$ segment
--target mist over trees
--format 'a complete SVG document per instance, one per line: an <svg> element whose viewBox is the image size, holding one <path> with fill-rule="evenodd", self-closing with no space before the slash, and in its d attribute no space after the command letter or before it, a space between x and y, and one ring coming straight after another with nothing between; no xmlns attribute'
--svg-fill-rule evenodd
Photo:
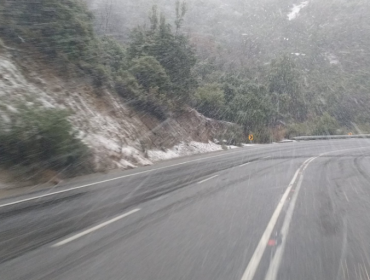
<svg viewBox="0 0 370 280"><path fill-rule="evenodd" d="M299 13L292 14L292 8L302 2L293 0L223 0L179 1L159 0L150 2L143 0L96 0L92 1L74 0L42 0L34 2L8 1L0 4L2 13L0 31L1 38L19 46L30 46L35 48L64 73L89 77L96 87L108 87L114 90L126 100L128 104L162 119L169 117L172 113L181 111L184 106L193 106L206 116L240 124L246 133L255 132L265 141L271 140L271 129L277 127L286 129L286 136L297 134L333 134L352 129L353 123L365 129L370 128L369 96L370 84L368 77L370 73L370 18L367 13L370 5L366 0L347 1L343 0L309 0Z"/></svg>
<svg viewBox="0 0 370 280"><path fill-rule="evenodd" d="M337 129L347 127L349 130L354 122L366 126L369 121L370 115L368 108L370 84L367 79L370 73L370 60L368 54L370 50L370 17L366 14L370 9L369 1L362 0L350 1L338 0L311 0L294 16L288 17L294 5L300 5L302 1L287 0L281 1L268 0L256 1L249 0L241 1L206 0L196 1L188 0L186 4L186 12L183 16L181 32L193 48L197 60L192 72L197 82L197 89L192 104L203 113L211 117L240 122L245 121L246 130L256 125L272 125L280 120L288 124L309 122L313 124L316 117L329 116L337 121ZM96 16L95 26L98 33L114 37L124 44L130 44L132 31L138 25L150 25L149 13L152 6L146 1L122 1L118 0L104 1L95 0L90 7ZM264 107L269 108L269 114L262 115L270 120L266 122L258 121L246 112L254 109L243 104L249 99L251 94L263 103ZM172 29L177 34L175 6L173 1L159 0L153 1L166 19L173 25ZM232 116L230 105L235 97L242 101L241 110L245 116L237 109L239 117ZM302 129L301 133L313 133L313 129ZM239 82L229 83L231 77ZM110 13L106 12L108 6L112 8ZM326 133L336 133L331 128ZM250 88L264 88L257 91ZM244 94L249 97L241 98Z"/></svg>

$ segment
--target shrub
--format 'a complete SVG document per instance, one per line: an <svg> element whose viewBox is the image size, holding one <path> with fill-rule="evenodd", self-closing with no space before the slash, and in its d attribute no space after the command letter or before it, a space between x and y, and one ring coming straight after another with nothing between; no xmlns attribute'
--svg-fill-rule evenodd
<svg viewBox="0 0 370 280"><path fill-rule="evenodd" d="M196 106L199 111L207 116L215 118L220 118L224 114L224 110L225 100L224 93L218 84L207 84L202 87L198 88L197 93L196 91L195 98Z"/></svg>
<svg viewBox="0 0 370 280"><path fill-rule="evenodd" d="M336 120L331 116L327 113L324 113L322 116L317 118L317 120L315 120L315 126L312 133L314 135L332 135L336 134L336 130L340 127L339 126Z"/></svg>
<svg viewBox="0 0 370 280"><path fill-rule="evenodd" d="M231 126L223 133L219 135L215 135L217 139L221 139L222 143L225 144L223 141L227 140L226 141L226 142L228 145L233 145L240 146L245 140L245 136L244 136L242 127L241 127L237 125L232 125L234 126Z"/></svg>
<svg viewBox="0 0 370 280"><path fill-rule="evenodd" d="M117 76L116 80L115 81L115 89L120 96L127 99L136 99L141 95L143 94L140 86L136 79L132 74L127 71L121 71Z"/></svg>
<svg viewBox="0 0 370 280"><path fill-rule="evenodd" d="M262 128L258 128L255 132L251 133L252 134L254 135L254 142L259 143L271 143L273 140L273 136L270 130L266 127L260 127Z"/></svg>
<svg viewBox="0 0 370 280"><path fill-rule="evenodd" d="M133 65L129 70L136 78L139 84L147 91L149 91L156 88L158 93L165 93L169 90L170 82L165 70L161 65L154 57L149 56L145 56L139 58L132 61Z"/></svg>
<svg viewBox="0 0 370 280"><path fill-rule="evenodd" d="M287 127L286 138L290 139L293 137L300 136L304 136L311 135L313 129L312 127L312 123L306 122L302 123L295 123L291 124Z"/></svg>
<svg viewBox="0 0 370 280"><path fill-rule="evenodd" d="M134 107L138 110L145 112L149 112L159 119L162 120L167 118L168 107L170 104L170 100L166 98L164 94L158 92L158 88L151 88L147 91L139 84L137 80L132 74L127 71L121 71L116 79L115 84L115 89L119 95L128 100L128 104Z"/></svg>
<svg viewBox="0 0 370 280"><path fill-rule="evenodd" d="M316 117L312 120L301 123L295 123L288 126L287 133L287 137L290 138L296 136L320 135L332 135L336 134L337 130L339 129L339 125L337 121L331 116L327 113L324 113L321 117Z"/></svg>
<svg viewBox="0 0 370 280"><path fill-rule="evenodd" d="M92 14L88 10L83 1L77 0L41 0L37 1L6 1L3 7L2 19L0 19L1 26L0 33L6 37L21 42L18 37L19 35L26 42L34 45L44 53L52 57L57 57L62 54L72 61L83 57L88 60L95 59L92 57L87 57L88 50L95 40L93 28Z"/></svg>
<svg viewBox="0 0 370 280"><path fill-rule="evenodd" d="M0 163L8 165L15 164L26 166L25 165L45 166L51 169L56 169L68 167L77 167L87 156L88 150L81 140L76 137L71 125L67 119L68 114L65 110L49 109L37 109L33 108L29 109L24 106L19 106L16 113L12 113L10 117L10 123L0 121L0 155L1 153Z"/></svg>

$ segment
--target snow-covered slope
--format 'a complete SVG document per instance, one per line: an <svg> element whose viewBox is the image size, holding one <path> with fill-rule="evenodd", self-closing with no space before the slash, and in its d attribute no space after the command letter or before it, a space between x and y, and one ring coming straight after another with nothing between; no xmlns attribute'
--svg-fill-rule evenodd
<svg viewBox="0 0 370 280"><path fill-rule="evenodd" d="M309 1L305 1L297 5L294 5L289 14L288 15L288 20L292 20L296 18L299 14L301 10L302 9L308 5L309 3Z"/></svg>
<svg viewBox="0 0 370 280"><path fill-rule="evenodd" d="M1 101L0 112L0 117L7 121L9 111L16 110L16 104L20 102L30 105L52 108L65 108L72 112L70 120L82 140L90 147L93 154L93 164L96 171L100 171L118 168L132 168L136 166L148 165L157 160L217 150L222 150L221 146L209 141L227 130L233 124L221 122L206 118L191 108L186 109L172 118L162 122L148 115L140 114L124 104L122 98L107 90L102 90L98 93L88 83L81 81L66 81L45 66L30 59L26 63L21 59L15 59L10 52L2 50L0 54L0 97Z"/></svg>

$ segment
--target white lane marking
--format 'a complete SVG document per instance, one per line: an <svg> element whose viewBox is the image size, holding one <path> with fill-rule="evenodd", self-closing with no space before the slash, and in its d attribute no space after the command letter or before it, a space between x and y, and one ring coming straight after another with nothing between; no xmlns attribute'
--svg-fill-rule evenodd
<svg viewBox="0 0 370 280"><path fill-rule="evenodd" d="M298 183L295 189L294 194L288 208L284 221L281 231L281 235L282 237L280 246L277 247L275 254L273 258L270 262L270 266L266 275L265 280L272 280L276 279L277 275L283 255L284 254L285 246L290 225L292 219L295 206L297 199L302 183L304 175L303 174L304 171L311 162L318 157L314 157L309 160L305 166L300 174Z"/></svg>
<svg viewBox="0 0 370 280"><path fill-rule="evenodd" d="M247 162L247 163L240 165L237 167L242 167L247 165L251 163L252 162ZM262 158L260 159L265 159L273 157L271 156L267 156ZM255 161L258 162L258 161L259 160Z"/></svg>
<svg viewBox="0 0 370 280"><path fill-rule="evenodd" d="M295 173L288 187L284 193L268 224L265 230L249 263L241 279L242 280L252 280L255 274L266 247L269 239L284 205L293 186L299 174L307 163L314 158L310 158L305 161L298 169Z"/></svg>
<svg viewBox="0 0 370 280"><path fill-rule="evenodd" d="M91 228L72 236L57 243L51 246L52 247L58 247L66 244L79 238L88 234L104 227L115 222L128 216L132 214L141 210L141 209L138 208L130 211L124 214L107 221Z"/></svg>
<svg viewBox="0 0 370 280"><path fill-rule="evenodd" d="M17 204L30 201L37 199L46 197L71 191L88 187L100 184L117 180L128 177L130 177L142 174L160 170L172 167L183 165L189 163L203 160L227 155L236 153L240 153L240 151L236 152L232 152L225 154L202 158L185 162L180 163L168 166L152 169L144 171L126 175L113 178L84 185L70 188L63 190L45 194L41 195L12 202L0 205L0 208ZM262 147L260 148L256 148L253 150L259 149L263 148Z"/></svg>
<svg viewBox="0 0 370 280"><path fill-rule="evenodd" d="M181 165L188 163L194 162L217 157L224 156L225 154L220 155L202 158L185 162L168 166L152 169L144 171L113 178L101 181L83 185L59 191L37 196L8 203L0 205L0 208L13 205L46 197L71 191L84 188L91 186L96 185L103 183L121 179L127 177L135 176L141 174L148 173L150 172ZM252 150L259 150L264 148L266 147L257 147ZM233 152L227 153L226 155L230 154L239 153L239 151L235 151L237 152ZM320 157L321 156L327 153L322 153L324 154L320 154ZM359 147L362 148L367 148L365 147ZM358 149L360 148L356 148L354 149ZM352 149L348 149L346 150L350 150Z"/></svg>
<svg viewBox="0 0 370 280"><path fill-rule="evenodd" d="M212 179L217 177L220 175L217 175L210 177L199 182L196 184L200 184Z"/></svg>
<svg viewBox="0 0 370 280"><path fill-rule="evenodd" d="M313 160L327 154L352 150L363 149L368 147L360 147L356 148L352 148L333 151L322 153L318 155L320 156L310 158L303 163L294 175L292 180L274 212L269 222L265 231L262 236L260 241L248 265L246 270L243 275L242 280L252 280L254 276L258 266L260 262L270 236L282 209L283 205L286 200L291 189L299 174L301 172L300 185L303 178L303 172ZM280 266L275 264L273 268L268 268L275 271L273 274L271 271L270 277L273 277L275 274L275 278L267 278L265 279L272 280L276 279L276 274ZM281 254L278 258L282 259L282 251ZM296 191L294 195L298 195L298 191ZM293 206L292 213L293 213L294 208ZM288 229L285 235L287 235ZM288 223L286 226L289 227ZM283 199L285 201L282 203ZM283 247L283 244L280 246Z"/></svg>

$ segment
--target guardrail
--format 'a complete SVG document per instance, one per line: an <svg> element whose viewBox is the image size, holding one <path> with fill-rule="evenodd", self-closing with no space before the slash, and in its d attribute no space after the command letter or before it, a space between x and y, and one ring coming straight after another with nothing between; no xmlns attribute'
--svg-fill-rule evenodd
<svg viewBox="0 0 370 280"><path fill-rule="evenodd" d="M356 135L334 135L316 136L301 136L293 137L292 140L300 141L311 140L321 140L340 139L344 139L363 138L370 138L370 134L360 134Z"/></svg>

